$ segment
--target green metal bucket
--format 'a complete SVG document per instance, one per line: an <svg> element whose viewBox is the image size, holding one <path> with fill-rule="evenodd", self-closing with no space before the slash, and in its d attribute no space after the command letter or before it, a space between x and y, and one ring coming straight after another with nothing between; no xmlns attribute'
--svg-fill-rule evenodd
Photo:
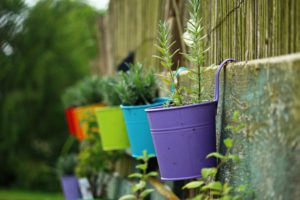
<svg viewBox="0 0 300 200"><path fill-rule="evenodd" d="M126 130L123 114L120 107L119 106L117 107L108 107L100 108L96 109L96 114L98 125L100 129L101 140L102 142L103 150L109 151L110 150L116 150L125 149L129 147L129 142Z"/></svg>

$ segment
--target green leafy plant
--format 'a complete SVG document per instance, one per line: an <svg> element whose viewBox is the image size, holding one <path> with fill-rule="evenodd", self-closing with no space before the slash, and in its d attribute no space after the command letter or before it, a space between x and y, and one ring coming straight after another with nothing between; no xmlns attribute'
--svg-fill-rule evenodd
<svg viewBox="0 0 300 200"><path fill-rule="evenodd" d="M168 74L168 76L162 76L162 80L174 91L171 91L169 95L172 100L174 105L180 105L184 104L182 94L182 88L181 88L174 72L172 69L172 67L174 64L172 59L175 54L180 50L178 49L174 52L172 54L170 50L176 42L171 42L171 34L165 22L160 22L159 25L159 33L158 44L155 45L161 54L160 56L157 55L153 56L159 59L162 66L167 70Z"/></svg>
<svg viewBox="0 0 300 200"><path fill-rule="evenodd" d="M102 102L103 98L102 87L102 78L98 76L94 75L95 76L89 76L80 81L77 86L83 99L83 104L86 105L91 104L98 103Z"/></svg>
<svg viewBox="0 0 300 200"><path fill-rule="evenodd" d="M102 102L103 98L102 85L103 85L101 77L97 76L88 76L78 82L74 85L70 87L67 88L64 92L62 96L62 100L64 107L79 106L85 105Z"/></svg>
<svg viewBox="0 0 300 200"><path fill-rule="evenodd" d="M80 144L80 150L78 156L78 163L75 169L75 172L78 177L85 177L88 179L91 186L91 190L94 197L106 197L106 190L107 184L103 184L102 187L103 187L99 193L97 182L99 179L99 172L102 171L110 173L114 172L115 168L115 162L124 154L123 152L103 151L101 140L101 138L98 132L98 127L95 118L95 114L88 114L89 119L87 121L89 126L88 131L88 135Z"/></svg>
<svg viewBox="0 0 300 200"><path fill-rule="evenodd" d="M80 92L76 86L73 86L66 89L62 96L62 101L65 108L76 106L79 106L83 104L84 100Z"/></svg>
<svg viewBox="0 0 300 200"><path fill-rule="evenodd" d="M211 153L206 158L215 157L220 161L217 167L209 168L203 168L201 172L202 178L196 181L190 182L183 187L183 189L192 189L196 190L198 194L192 199L195 200L214 200L218 199L223 200L241 200L245 198L246 185L242 185L235 187L231 186L229 182L222 183L222 182L216 180L216 176L221 166L230 161L237 162L241 161L239 155L232 154L232 150L234 142L231 138L227 138L223 141L227 151L223 154L217 152ZM233 125L225 127L230 130L234 133L236 133L241 130L245 126L242 124L238 124L237 119L238 121L238 112L234 112L232 119Z"/></svg>
<svg viewBox="0 0 300 200"><path fill-rule="evenodd" d="M122 102L119 95L117 90L115 86L117 85L120 78L120 77L116 75L114 76L110 76L103 78L102 85L103 101L106 105L112 106L116 106L121 104Z"/></svg>
<svg viewBox="0 0 300 200"><path fill-rule="evenodd" d="M173 72L172 67L174 64L172 60L173 56L180 50L178 49L171 53L171 50L175 42L171 42L172 37L169 31L166 23L162 22L159 23L159 36L158 43L156 46L158 50L161 55L154 56L159 59L161 64L168 72L168 76L163 76L163 81L168 84L171 89L170 97L173 101L174 106L196 103L198 103L205 100L201 98L202 87L201 86L202 67L204 66L205 57L205 53L209 50L207 48L205 51L205 40L206 36L203 32L203 27L201 23L200 10L200 0L189 0L189 19L187 23L186 31L183 37L188 47L188 52L183 54L184 56L191 65L190 70L184 70L179 73ZM189 73L189 78L192 82L192 87L188 88L181 85L177 76Z"/></svg>
<svg viewBox="0 0 300 200"><path fill-rule="evenodd" d="M137 159L143 162L142 164L138 164L136 167L136 169L140 170L140 172L134 173L129 175L128 177L138 179L138 182L131 187L133 194L128 194L123 196L118 199L121 200L142 200L154 191L154 189L147 188L147 180L151 177L155 177L158 175L156 171L147 172L148 164L149 159L155 156L153 155L148 155L145 149L143 152L143 156L138 157Z"/></svg>
<svg viewBox="0 0 300 200"><path fill-rule="evenodd" d="M70 154L68 155L59 157L58 162L57 160L56 168L58 176L70 176L75 174L75 168L78 162L77 157L75 154Z"/></svg>
<svg viewBox="0 0 300 200"><path fill-rule="evenodd" d="M143 68L142 64L137 63L135 64L130 64L129 67L131 69L126 72L120 72L120 78L119 82L115 86L123 105L141 105L148 104L152 103L154 99L157 95L158 88L153 70L147 70Z"/></svg>

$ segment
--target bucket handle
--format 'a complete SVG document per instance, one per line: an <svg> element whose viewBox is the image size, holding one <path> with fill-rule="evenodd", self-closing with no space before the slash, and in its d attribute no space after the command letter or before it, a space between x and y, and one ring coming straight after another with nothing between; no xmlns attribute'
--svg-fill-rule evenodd
<svg viewBox="0 0 300 200"><path fill-rule="evenodd" d="M218 102L219 98L219 76L220 72L223 67L224 66L229 62L237 62L236 60L232 58L229 58L223 61L222 62L219 66L216 73L216 85L215 94L214 101L217 102Z"/></svg>

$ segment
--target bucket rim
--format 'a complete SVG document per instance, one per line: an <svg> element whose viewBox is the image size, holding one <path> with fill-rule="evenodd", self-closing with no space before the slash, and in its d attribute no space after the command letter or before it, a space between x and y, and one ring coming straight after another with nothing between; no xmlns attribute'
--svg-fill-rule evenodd
<svg viewBox="0 0 300 200"><path fill-rule="evenodd" d="M95 104L91 104L79 106L75 107L75 109L82 110L91 108L92 109L93 109L97 108L100 107L98 108L105 107L105 104L103 103L93 103Z"/></svg>
<svg viewBox="0 0 300 200"><path fill-rule="evenodd" d="M145 110L147 113L156 112L160 112L176 110L181 109L196 107L199 107L208 105L215 104L217 105L217 101L210 101L208 102L204 102L200 103L192 104L177 106L169 107L165 107L159 106L145 109Z"/></svg>
<svg viewBox="0 0 300 200"><path fill-rule="evenodd" d="M108 106L106 107L101 107L95 108L95 112L97 113L100 112L105 112L115 110L120 110L120 107L118 106Z"/></svg>
<svg viewBox="0 0 300 200"><path fill-rule="evenodd" d="M170 99L166 97L157 97L159 98L155 98L153 103L152 104L136 105L125 105L121 104L120 107L120 108L125 109L144 109L149 107L158 106L159 106L168 101L170 101Z"/></svg>

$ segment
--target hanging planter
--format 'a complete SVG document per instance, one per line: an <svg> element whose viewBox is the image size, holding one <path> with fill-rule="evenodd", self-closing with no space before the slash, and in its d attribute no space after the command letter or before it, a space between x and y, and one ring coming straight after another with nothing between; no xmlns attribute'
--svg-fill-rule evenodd
<svg viewBox="0 0 300 200"><path fill-rule="evenodd" d="M77 138L81 141L85 138L87 137L88 133L90 130L90 123L95 123L96 127L97 125L95 113L95 109L97 108L104 107L104 104L99 103L99 104L88 105L86 106L77 107L75 111L76 114L75 119L77 121L76 124L78 124L74 127L76 127L76 134Z"/></svg>
<svg viewBox="0 0 300 200"><path fill-rule="evenodd" d="M129 143L126 131L125 123L124 122L124 118L121 110L118 105L118 107L110 107L100 108L96 109L96 115L97 121L99 125L101 128L101 136L102 146L104 150L116 150L125 149L129 147Z"/></svg>
<svg viewBox="0 0 300 200"><path fill-rule="evenodd" d="M56 166L56 171L61 180L61 184L65 199L68 200L73 200L81 198L81 194L79 188L79 184L77 179L75 175L74 176L75 167L77 164L77 156L74 154L66 154L68 155L61 156L58 158Z"/></svg>
<svg viewBox="0 0 300 200"><path fill-rule="evenodd" d="M225 64L230 61L235 61L232 59L228 59L223 61L218 68L216 76L216 88L214 101L196 104L165 108L161 107L146 109L157 157L162 180L181 180L201 177L201 169L204 168L216 166L216 159L212 157L207 159L205 158L209 153L216 152L216 136L215 119L217 111L217 107L219 96L219 81L218 79L220 71Z"/></svg>
<svg viewBox="0 0 300 200"><path fill-rule="evenodd" d="M61 183L65 199L68 200L73 200L81 198L81 194L79 189L79 185L76 177L74 176L62 176L61 179Z"/></svg>
<svg viewBox="0 0 300 200"><path fill-rule="evenodd" d="M167 102L169 100L165 98L157 98L152 104L135 106L129 106L121 105L121 106L125 120L126 127L129 139L129 140L133 158L134 157L142 156L143 155L143 151L146 150L148 154L151 154L156 155L150 131L150 129L146 114L145 109L160 106Z"/></svg>
<svg viewBox="0 0 300 200"><path fill-rule="evenodd" d="M73 107L68 107L70 108L67 108L66 107L65 112L67 123L68 128L70 135L76 136L76 130L75 125L76 127L75 122L76 124L75 117L75 108Z"/></svg>

